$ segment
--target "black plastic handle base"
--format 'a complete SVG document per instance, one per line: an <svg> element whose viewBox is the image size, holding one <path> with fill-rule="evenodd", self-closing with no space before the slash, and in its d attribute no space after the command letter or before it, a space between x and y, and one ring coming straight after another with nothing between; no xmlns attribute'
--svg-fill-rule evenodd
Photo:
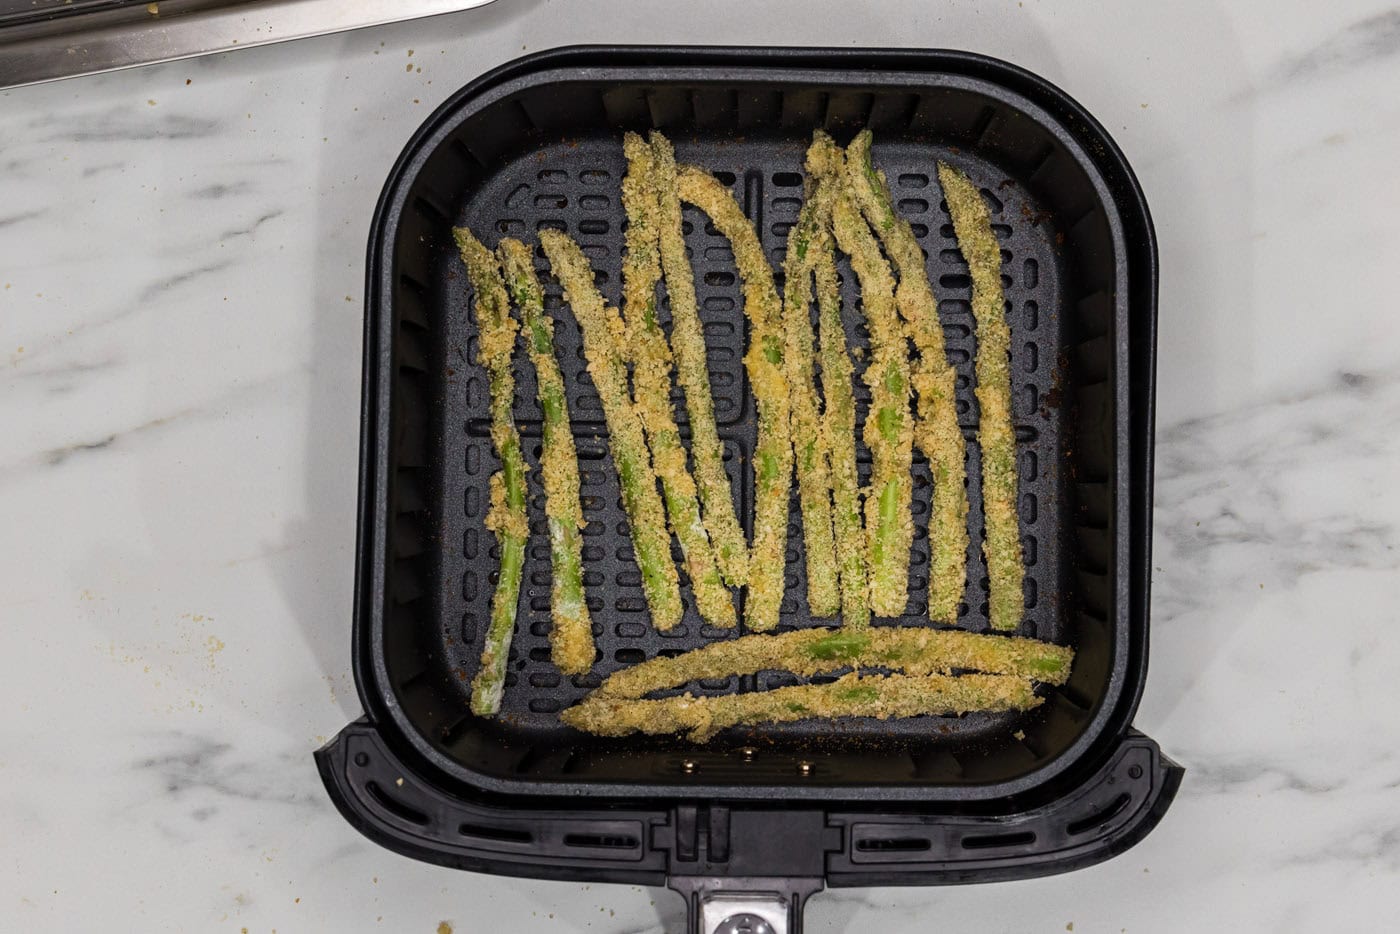
<svg viewBox="0 0 1400 934"><path fill-rule="evenodd" d="M845 840L840 853L828 854L826 880L829 886L962 884L1021 879L1067 872L1104 861L1134 846L1158 825L1179 789L1185 770L1163 754L1153 740L1132 729L1099 768L1049 802L1014 813L962 814L871 814L866 811L830 813L829 822L842 828Z"/></svg>
<svg viewBox="0 0 1400 934"><path fill-rule="evenodd" d="M803 906L810 895L828 886L960 884L1026 878L1068 871L1103 861L1133 846L1156 826L1174 797L1184 773L1147 737L1133 730L1096 770L1049 802L1008 813L910 813L872 803L850 809L641 800L486 799L414 771L369 720L355 721L315 754L318 767L333 801L351 824L376 842L406 856L460 869L524 877L668 886L686 896L692 931L702 931L707 903L718 912L749 898L756 907L781 911L790 932L800 930Z"/></svg>

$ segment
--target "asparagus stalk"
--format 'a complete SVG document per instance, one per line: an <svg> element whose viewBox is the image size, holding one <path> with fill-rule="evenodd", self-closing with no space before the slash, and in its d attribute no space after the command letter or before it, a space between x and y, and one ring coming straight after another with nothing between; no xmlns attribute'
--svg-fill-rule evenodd
<svg viewBox="0 0 1400 934"><path fill-rule="evenodd" d="M841 607L840 583L837 569L832 510L832 477L815 376L814 338L810 314L813 267L821 248L819 244L828 225L835 186L820 184L818 169L827 167L822 158L824 134L818 134L809 150L807 195L796 223L789 233L784 259L784 300L783 304L784 360L790 392L790 422L803 527L809 608L814 617L833 617Z"/></svg>
<svg viewBox="0 0 1400 934"><path fill-rule="evenodd" d="M718 627L733 627L738 622L731 597L720 576L713 551L701 517L695 482L688 470L686 454L670 402L671 356L664 333L656 317L656 288L662 272L658 253L657 196L652 177L653 161L651 148L635 133L624 136L624 150L630 167L622 183L622 198L628 219L623 274L623 308L628 334L620 348L633 367L634 392L633 403L649 441L653 467L659 476L671 525L679 541L698 610L703 619Z"/></svg>
<svg viewBox="0 0 1400 934"><path fill-rule="evenodd" d="M750 322L750 344L744 359L757 404L758 422L754 461L755 509L745 609L746 626L758 632L777 626L783 593L789 495L792 473L792 448L788 430L788 387L784 371L781 326L782 307L770 267L754 229L729 190L707 172L688 165L677 170L680 198L704 211L732 245L745 294L744 311Z"/></svg>
<svg viewBox="0 0 1400 934"><path fill-rule="evenodd" d="M670 537L666 529L664 512L646 447L642 425L630 400L626 365L619 348L625 340L624 326L617 310L606 306L594 283L593 271L579 246L566 235L553 229L540 231L541 244L581 328L588 370L597 389L608 427L610 446L618 472L624 508L627 514L644 589L655 627L663 630L676 626L683 613L677 573L670 554Z"/></svg>
<svg viewBox="0 0 1400 934"><path fill-rule="evenodd" d="M869 625L870 610L861 499L856 462L853 368L846 346L841 313L841 301L830 227L830 195L827 196L817 242L807 247L812 254L819 323L819 354L824 405L822 427L830 464L833 507L833 529L840 581L843 625L856 630ZM839 148L825 133L818 133L808 153L808 171L830 190L838 186L842 155Z"/></svg>
<svg viewBox="0 0 1400 934"><path fill-rule="evenodd" d="M551 654L556 667L568 674L587 673L595 658L591 621L582 580L581 531L584 526L577 456L567 408L564 383L553 349L553 323L543 310L543 295L534 270L531 250L517 239L501 239L497 251L508 289L525 325L527 351L536 371L537 397L543 412L543 433L540 463L551 552L552 581L551 600L553 626L550 633Z"/></svg>
<svg viewBox="0 0 1400 934"><path fill-rule="evenodd" d="M850 716L887 718L960 713L976 710L1002 711L1031 709L1042 702L1027 679L1002 675L943 676L863 675L854 672L827 684L796 685L763 692L696 697L689 694L656 700L618 699L594 695L560 714L564 723L603 736L619 736L635 732L651 734L686 732L693 742L706 742L722 729L740 725Z"/></svg>
<svg viewBox="0 0 1400 934"><path fill-rule="evenodd" d="M960 249L969 267L972 280L972 305L977 327L976 391L980 412L978 438L981 446L982 490L985 529L983 549L988 568L990 624L995 629L1009 630L1019 627L1024 610L1023 569L1016 503L1017 490L1015 438L1011 419L1010 336L1001 281L1001 250L990 225L989 211L978 190L963 172L940 161L938 171Z"/></svg>
<svg viewBox="0 0 1400 934"><path fill-rule="evenodd" d="M954 368L947 363L943 334L922 250L908 222L895 213L892 196L884 177L874 168L871 157L871 133L867 130L857 135L846 151L845 177L864 215L877 234L900 275L894 300L918 353L912 368L912 381L916 394L915 442L929 460L934 482L930 528L931 547L928 609L931 620L954 623L966 583L967 525L968 500L965 485L965 443L957 421Z"/></svg>
<svg viewBox="0 0 1400 934"><path fill-rule="evenodd" d="M908 601L908 573L913 533L911 510L912 425L909 410L909 369L905 337L895 309L893 277L877 243L848 193L843 189L833 209L833 229L840 248L848 254L861 285L862 299L871 337L871 359L864 376L873 398L864 429L864 439L872 454L871 483L865 498L866 525L871 608L877 616L901 616Z"/></svg>
<svg viewBox="0 0 1400 934"><path fill-rule="evenodd" d="M503 468L490 477L490 507L484 523L500 541L500 568L478 672L472 683L471 710L482 716L498 713L504 688L505 671L517 615L528 526L526 515L526 470L513 417L514 384L511 361L517 327L509 312L509 300L495 255L465 228L456 228L453 233L475 295L473 306L479 331L479 362L488 370L491 417L491 438Z"/></svg>
<svg viewBox="0 0 1400 934"><path fill-rule="evenodd" d="M833 527L840 574L843 625L855 629L865 628L870 622L869 588L862 517L862 501L856 465L855 425L855 404L852 390L853 367L847 351L842 323L839 283L829 238L826 246L818 256L814 268L819 316L820 355L825 406L823 428L830 459L833 494Z"/></svg>
<svg viewBox="0 0 1400 934"><path fill-rule="evenodd" d="M649 692L674 688L696 680L724 678L770 670L783 670L806 676L847 668L887 668L915 676L963 670L1018 676L1056 685L1066 682L1074 654L1069 648L1029 639L914 627L874 627L859 631L820 628L799 630L775 635L761 634L706 645L674 657L659 656L610 675L598 689L597 694L617 698L640 698Z"/></svg>
<svg viewBox="0 0 1400 934"><path fill-rule="evenodd" d="M695 477L704 511L704 519L723 579L733 587L746 583L749 553L733 507L731 485L724 468L721 443L718 436L709 381L706 347L699 315L692 268L686 255L673 147L661 133L651 133L658 212L659 249L667 290L671 300L672 346L679 382L684 391L690 421Z"/></svg>

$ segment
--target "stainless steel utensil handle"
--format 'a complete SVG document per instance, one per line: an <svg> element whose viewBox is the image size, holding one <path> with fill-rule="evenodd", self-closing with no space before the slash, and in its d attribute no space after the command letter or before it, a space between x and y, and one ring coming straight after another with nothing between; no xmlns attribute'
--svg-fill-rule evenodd
<svg viewBox="0 0 1400 934"><path fill-rule="evenodd" d="M337 32L468 9L492 0L266 0L254 4L243 0L162 0L146 4L129 3L57 18L39 10L15 22L0 23L0 88L39 82Z"/></svg>

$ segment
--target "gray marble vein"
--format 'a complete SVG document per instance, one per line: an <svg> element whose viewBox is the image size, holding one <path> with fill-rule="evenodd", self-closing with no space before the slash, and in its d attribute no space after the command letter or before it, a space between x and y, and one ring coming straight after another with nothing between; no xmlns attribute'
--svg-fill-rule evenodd
<svg viewBox="0 0 1400 934"><path fill-rule="evenodd" d="M118 434L113 434L94 441L74 444L52 450L46 453L44 457L46 462L49 466L57 466L65 462L71 456L75 454L102 450L108 447L117 440ZM132 431L138 431L146 427L152 427L149 423L145 426L139 426Z"/></svg>
<svg viewBox="0 0 1400 934"><path fill-rule="evenodd" d="M136 760L131 766L136 773L157 780L157 793L189 809L188 814L197 821L208 820L221 798L254 803L263 802L300 808L321 809L328 804L322 796L287 780L289 774L306 768L305 756L300 751L266 758L260 754L255 758L249 758L249 750L240 750L232 744L181 731L172 731L149 739L146 744L159 748L160 752Z"/></svg>
<svg viewBox="0 0 1400 934"><path fill-rule="evenodd" d="M0 216L0 229L11 227L30 221L44 217L47 211L43 209L37 209Z"/></svg>
<svg viewBox="0 0 1400 934"><path fill-rule="evenodd" d="M1355 864L1359 871L1380 872L1393 876L1400 871L1400 821L1393 821L1381 829L1370 825L1348 838L1339 840L1325 848L1310 861L1303 859L1305 865L1315 865L1317 858Z"/></svg>
<svg viewBox="0 0 1400 934"><path fill-rule="evenodd" d="M120 361L115 358L97 360L78 360L50 365L15 367L7 374L7 378L18 383L41 382L56 384L51 391L60 392L70 389L73 380L105 372L119 365Z"/></svg>
<svg viewBox="0 0 1400 934"><path fill-rule="evenodd" d="M135 106L106 113L56 114L36 118L31 121L29 129L38 139L48 143L106 144L182 140L202 140L217 136L221 122L192 114L161 113L154 120Z"/></svg>
<svg viewBox="0 0 1400 934"><path fill-rule="evenodd" d="M1400 460L1400 377L1392 373L1369 375L1342 371L1318 389L1214 417L1181 424L1159 432L1156 464L1154 614L1163 621L1217 599L1219 593L1287 582L1321 570L1345 568L1393 569L1400 566L1400 518L1389 510L1368 508L1390 492L1389 470ZM1351 495L1337 496L1336 490L1349 486Z"/></svg>
<svg viewBox="0 0 1400 934"><path fill-rule="evenodd" d="M81 455L91 455L112 450L116 446L135 439L145 438L172 427L194 422L216 421L240 405L262 406L271 398L276 398L286 385L302 376L305 371L299 369L274 373L264 378L239 382L201 404L180 407L100 436L67 443L20 457L8 462L0 462L0 485L24 477L26 469L35 465L54 467L67 465Z"/></svg>
<svg viewBox="0 0 1400 934"><path fill-rule="evenodd" d="M250 237L255 235L262 226L283 216L285 211L277 209L264 212L245 225L222 230L214 238L216 242L223 243L242 237Z"/></svg>
<svg viewBox="0 0 1400 934"><path fill-rule="evenodd" d="M1277 70L1278 81L1285 82L1329 74L1342 70L1364 68L1378 61L1395 57L1400 51L1400 10L1391 9L1355 21L1302 53L1283 62Z"/></svg>
<svg viewBox="0 0 1400 934"><path fill-rule="evenodd" d="M86 166L82 169L81 178L90 178L115 171L122 171L128 167L128 163L119 161Z"/></svg>
<svg viewBox="0 0 1400 934"><path fill-rule="evenodd" d="M178 289L202 279L230 269L234 261L229 258L208 262L176 272L164 274L139 284L137 293L129 300L114 304L108 297L101 311L83 318L61 334L55 335L43 344L29 348L24 363L44 357L61 346L74 343L74 338L85 339L91 334L149 312L163 310L160 302ZM164 309L172 312L182 309L172 308Z"/></svg>
<svg viewBox="0 0 1400 934"><path fill-rule="evenodd" d="M233 260L220 260L168 275L145 286L137 297L136 303L128 310L138 310L147 303L167 293L200 279L225 270L232 264ZM108 320L118 320L123 315L119 314Z"/></svg>
<svg viewBox="0 0 1400 934"><path fill-rule="evenodd" d="M188 197L199 200L216 200L233 196L242 195L249 192L252 187L250 181L243 180L229 184L217 183L200 187L189 192Z"/></svg>

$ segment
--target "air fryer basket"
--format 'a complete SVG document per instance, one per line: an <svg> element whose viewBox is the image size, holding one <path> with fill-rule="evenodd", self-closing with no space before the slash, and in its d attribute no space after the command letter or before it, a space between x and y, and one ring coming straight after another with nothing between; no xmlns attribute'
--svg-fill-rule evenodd
<svg viewBox="0 0 1400 934"><path fill-rule="evenodd" d="M393 171L376 214L369 256L355 669L366 716L319 754L328 787L354 823L396 849L466 868L566 877L657 881L667 876L690 893L694 914L724 909L725 878L767 876L795 931L804 894L826 883L963 881L1052 871L1106 856L1154 825L1181 774L1129 725L1145 675L1156 256L1147 208L1126 163L1098 124L1058 90L1015 67L961 52L593 49L535 55L483 77L450 100L421 128ZM489 441L486 382L475 362L476 333L449 228L464 222L489 242L557 226L578 238L614 301L620 278L622 131L660 128L675 142L679 159L703 165L733 187L777 268L802 195L802 155L816 127L845 140L862 126L875 130L875 157L925 248L958 385L958 412L968 444L972 540L961 628L986 631L969 284L933 170L937 159L959 164L984 191L1002 247L1012 358L1028 612L1020 634L1075 646L1071 680L1031 713L806 723L730 730L703 748L675 738L600 740L559 725L557 715L617 668L743 633L706 628L689 601L682 625L663 635L649 625L596 396L583 364L578 327L543 274L580 454L585 512L585 570L600 657L589 676L563 677L548 660L549 564L540 491L531 486L532 540L502 714L492 721L471 716L466 701L488 614L497 552L484 524L486 480L497 464ZM685 211L722 437L740 516L750 516L754 408L741 361L748 336L731 251L701 214ZM911 597L904 625L926 625L928 469L917 459ZM783 628L827 624L807 617L800 526L792 509ZM538 456L540 420L530 368L519 366L516 411L528 460ZM792 683L790 674L767 673L685 686L691 693L724 693ZM805 802L799 810L754 810L760 801ZM866 346L866 332L847 315L851 343ZM857 292L843 261L847 307Z"/></svg>

